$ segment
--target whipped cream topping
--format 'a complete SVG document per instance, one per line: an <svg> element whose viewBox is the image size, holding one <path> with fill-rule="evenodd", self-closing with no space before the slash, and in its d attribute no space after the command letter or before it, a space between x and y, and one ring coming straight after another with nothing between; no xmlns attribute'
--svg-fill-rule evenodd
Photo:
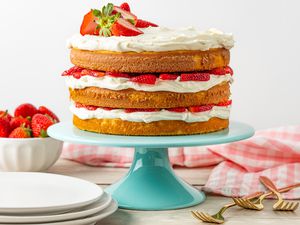
<svg viewBox="0 0 300 225"><path fill-rule="evenodd" d="M78 79L77 79L72 76L65 76L65 80L68 87L74 89L83 89L87 87L96 87L114 90L134 89L134 90L150 92L161 91L166 91L180 93L193 93L207 90L211 88L224 82L233 82L232 76L229 74L224 75L210 75L210 81L186 81L182 82L179 77L175 80L165 80L157 79L156 83L155 85L141 84L130 81L130 79L126 78L119 77L105 76L102 77L84 76Z"/></svg>
<svg viewBox="0 0 300 225"><path fill-rule="evenodd" d="M140 29L145 33L140 35L127 37L123 36L116 36L106 37L91 35L84 35L76 34L68 40L67 45L70 48L74 48L93 51L98 50L103 50L121 52L136 52L151 51L156 52L182 50L199 50L204 51L215 48L222 48L231 49L234 44L233 34L224 33L216 29L212 29L202 32L193 27L189 27L180 29L171 29L164 27L150 27L148 28Z"/></svg>
<svg viewBox="0 0 300 225"><path fill-rule="evenodd" d="M99 108L95 110L89 110L85 108L79 108L74 105L74 103L71 103L70 109L72 113L81 119L84 120L96 118L97 119L118 119L135 122L141 122L148 123L156 121L167 120L178 120L187 122L187 123L208 121L210 118L215 117L223 119L229 119L231 106L213 106L212 110L201 112L197 112L195 113L187 111L185 112L172 112L164 109L160 111L150 112L137 112L127 113L122 109L104 110L106 109Z"/></svg>

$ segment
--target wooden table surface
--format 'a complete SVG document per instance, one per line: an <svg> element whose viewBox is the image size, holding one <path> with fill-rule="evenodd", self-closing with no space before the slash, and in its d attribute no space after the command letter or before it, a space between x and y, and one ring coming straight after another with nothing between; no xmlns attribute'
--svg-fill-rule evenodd
<svg viewBox="0 0 300 225"><path fill-rule="evenodd" d="M179 225L191 225L202 224L202 223L193 218L190 213L191 210L198 210L210 213L215 213L225 204L231 201L229 198L208 195L206 201L199 205L192 207L178 210L164 211L138 211L117 209L119 210L112 215L98 222L97 225ZM237 207L230 209L225 213L226 223L228 225L254 225L258 224L287 225L300 225L300 208L295 212L276 212L272 211L272 205L273 201L267 200L265 203L265 210L261 211L257 211L245 210ZM61 159L48 172L77 177L93 182L104 188L120 179L126 173L128 169L116 168L90 167L73 162ZM198 168L194 169L180 168L175 169L176 174L197 188L201 188L205 183L209 175L211 168Z"/></svg>

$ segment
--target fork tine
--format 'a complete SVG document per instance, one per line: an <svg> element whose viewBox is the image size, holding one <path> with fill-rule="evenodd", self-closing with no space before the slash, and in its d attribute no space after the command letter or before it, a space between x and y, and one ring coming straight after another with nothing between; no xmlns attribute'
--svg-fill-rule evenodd
<svg viewBox="0 0 300 225"><path fill-rule="evenodd" d="M199 212L198 211L196 212L199 217L203 219L202 220L207 222L211 222L211 219L209 215L205 213Z"/></svg>
<svg viewBox="0 0 300 225"><path fill-rule="evenodd" d="M243 206L241 207L247 208L249 205L245 199L240 198L238 201L239 201L240 206Z"/></svg>
<svg viewBox="0 0 300 225"><path fill-rule="evenodd" d="M205 217L197 211L195 211L195 213L202 221L206 221L206 217Z"/></svg>
<svg viewBox="0 0 300 225"><path fill-rule="evenodd" d="M196 212L200 215L202 215L202 217L207 218L207 219L212 217L208 214L204 212L198 211Z"/></svg>
<svg viewBox="0 0 300 225"><path fill-rule="evenodd" d="M293 211L297 209L297 207L298 207L296 202L293 202L290 208L290 211Z"/></svg>
<svg viewBox="0 0 300 225"><path fill-rule="evenodd" d="M294 208L294 203L292 202L287 202L287 203L284 208L285 211L292 211L293 206Z"/></svg>
<svg viewBox="0 0 300 225"><path fill-rule="evenodd" d="M295 202L288 202L287 206L284 208L288 211L294 211L294 208L296 204Z"/></svg>
<svg viewBox="0 0 300 225"><path fill-rule="evenodd" d="M286 203L282 206L282 210L286 211L290 211L289 207L290 208L292 204L292 202L284 202Z"/></svg>
<svg viewBox="0 0 300 225"><path fill-rule="evenodd" d="M215 222L214 218L213 218L208 214L204 214L203 212L202 216L207 219L206 220L206 221L214 223Z"/></svg>
<svg viewBox="0 0 300 225"><path fill-rule="evenodd" d="M283 210L286 210L289 204L289 202L284 202L284 200L279 208Z"/></svg>
<svg viewBox="0 0 300 225"><path fill-rule="evenodd" d="M295 205L294 203L293 211L297 209L299 207L299 203L298 201Z"/></svg>
<svg viewBox="0 0 300 225"><path fill-rule="evenodd" d="M257 209L257 206L250 201L247 200L245 201L249 209Z"/></svg>
<svg viewBox="0 0 300 225"><path fill-rule="evenodd" d="M294 202L288 202L291 204L288 205L287 210L292 211L293 211L293 209L296 203Z"/></svg>
<svg viewBox="0 0 300 225"><path fill-rule="evenodd" d="M197 214L193 211L191 211L192 214L194 218L198 219L199 220L204 221L200 218L199 218Z"/></svg>
<svg viewBox="0 0 300 225"><path fill-rule="evenodd" d="M240 198L233 198L234 201L238 206L242 207L243 205L243 204Z"/></svg>
<svg viewBox="0 0 300 225"><path fill-rule="evenodd" d="M273 209L277 210L275 209L280 210L282 209L284 205L286 205L284 201L282 201L277 205L275 204L277 204L276 202L273 206ZM276 205L276 206L275 207L275 205Z"/></svg>
<svg viewBox="0 0 300 225"><path fill-rule="evenodd" d="M196 216L202 221L204 222L208 222L205 216L204 218L201 214L200 215L198 211L195 211Z"/></svg>
<svg viewBox="0 0 300 225"><path fill-rule="evenodd" d="M240 201L244 207L248 208L252 208L252 203L249 201L245 199L240 199Z"/></svg>

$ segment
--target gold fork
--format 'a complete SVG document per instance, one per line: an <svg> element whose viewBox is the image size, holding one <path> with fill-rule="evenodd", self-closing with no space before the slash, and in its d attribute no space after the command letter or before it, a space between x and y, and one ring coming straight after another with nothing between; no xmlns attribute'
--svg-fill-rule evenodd
<svg viewBox="0 0 300 225"><path fill-rule="evenodd" d="M249 199L239 198L233 198L234 202L239 206L247 209L260 210L262 210L264 207L262 203L265 198L273 194L273 192L271 191L262 195L257 199L253 201L247 200ZM298 184L291 185L287 187L278 189L278 193L279 191L281 193L286 192L297 187L300 187L300 183L296 183ZM294 204L287 207L295 210L298 207L299 203ZM291 207L292 205L293 207L293 208Z"/></svg>
<svg viewBox="0 0 300 225"><path fill-rule="evenodd" d="M262 183L270 190L276 195L278 201L273 205L273 210L280 211L293 211L297 209L299 205L299 203L294 202L290 202L283 200L282 196L278 191L277 187L275 185L268 177L262 176L259 178L261 182Z"/></svg>
<svg viewBox="0 0 300 225"><path fill-rule="evenodd" d="M198 219L204 222L215 223L220 224L225 222L225 220L223 216L222 215L227 209L232 207L236 205L235 203L229 203L225 205L214 215L209 215L208 213L196 211L191 211L192 215L197 219ZM262 195L264 193L262 192L258 192L245 196L245 198L249 199L253 199L258 197Z"/></svg>

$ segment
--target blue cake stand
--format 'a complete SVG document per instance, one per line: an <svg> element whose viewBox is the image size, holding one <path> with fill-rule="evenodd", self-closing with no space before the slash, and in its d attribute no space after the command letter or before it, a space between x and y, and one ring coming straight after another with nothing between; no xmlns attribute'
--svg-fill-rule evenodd
<svg viewBox="0 0 300 225"><path fill-rule="evenodd" d="M205 194L185 182L176 176L170 164L168 153L168 147L200 146L233 142L249 138L254 135L254 129L250 126L246 124L237 122L231 122L229 129L218 132L201 135L177 136L154 136L150 137L138 136L129 136L107 135L83 131L76 128L70 123L62 122L51 126L48 130L48 134L52 137L59 140L80 144L106 146L123 147L135 147L135 152L134 159L131 167L127 175L117 182L106 189L106 192L110 193L118 202L120 208L140 210L163 210L183 208L199 204L205 200Z"/></svg>

